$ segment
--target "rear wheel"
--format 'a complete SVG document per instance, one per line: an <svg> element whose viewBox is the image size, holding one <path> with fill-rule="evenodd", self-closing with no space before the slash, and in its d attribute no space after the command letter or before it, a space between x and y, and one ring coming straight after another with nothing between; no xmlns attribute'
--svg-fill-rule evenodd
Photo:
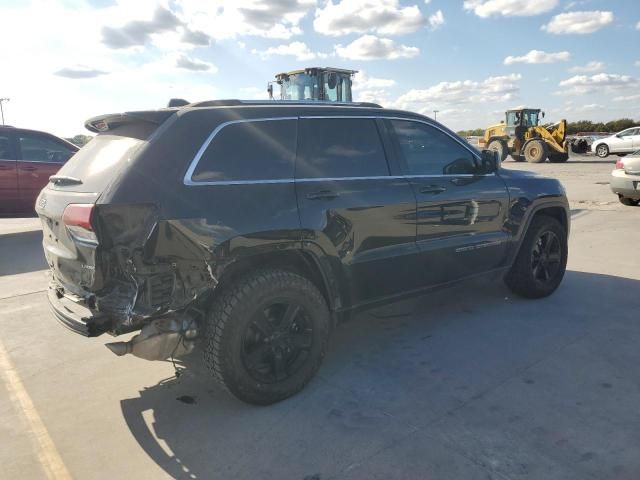
<svg viewBox="0 0 640 480"><path fill-rule="evenodd" d="M501 140L495 139L488 144L487 149L498 152L501 162L505 160L508 155L508 147L505 142Z"/></svg>
<svg viewBox="0 0 640 480"><path fill-rule="evenodd" d="M623 205L630 206L638 206L640 203L640 199L632 199L627 197L619 196L619 200Z"/></svg>
<svg viewBox="0 0 640 480"><path fill-rule="evenodd" d="M310 280L291 272L278 270L268 270L254 273L239 280L214 300L205 328L204 358L206 365L220 383L236 397L248 403L266 405L286 399L301 390L316 373L326 352L330 321L330 314L323 296Z"/></svg>
<svg viewBox="0 0 640 480"><path fill-rule="evenodd" d="M599 144L596 148L596 155L601 158L606 158L609 154L609 147L605 144Z"/></svg>
<svg viewBox="0 0 640 480"><path fill-rule="evenodd" d="M565 273L568 249L567 244L567 235L563 226L554 218L544 215L537 215L532 221L523 241L515 261L505 279L505 283L514 293L527 298L539 298L547 296L554 292L559 285Z"/></svg>
<svg viewBox="0 0 640 480"><path fill-rule="evenodd" d="M524 155L527 162L532 163L541 163L545 161L547 157L546 148L546 144L541 140L537 139L533 139L526 143L524 147Z"/></svg>

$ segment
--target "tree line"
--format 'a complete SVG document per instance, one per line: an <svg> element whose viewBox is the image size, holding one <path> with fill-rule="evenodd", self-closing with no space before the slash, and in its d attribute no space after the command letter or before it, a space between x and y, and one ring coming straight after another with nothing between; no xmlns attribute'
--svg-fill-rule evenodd
<svg viewBox="0 0 640 480"><path fill-rule="evenodd" d="M624 118L606 122L594 122L587 120L583 120L567 123L567 135L573 135L582 132L617 132L640 124L640 121L635 121L628 118ZM458 135L465 137L472 136L483 136L485 131L482 127L477 129L457 131Z"/></svg>

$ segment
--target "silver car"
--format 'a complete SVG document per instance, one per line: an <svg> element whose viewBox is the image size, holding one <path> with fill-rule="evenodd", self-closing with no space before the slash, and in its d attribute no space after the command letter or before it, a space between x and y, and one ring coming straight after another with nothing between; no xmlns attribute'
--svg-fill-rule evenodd
<svg viewBox="0 0 640 480"><path fill-rule="evenodd" d="M640 150L637 151L628 156L617 161L616 168L612 171L610 183L610 187L613 193L617 194L621 203L630 206L636 206L640 204Z"/></svg>
<svg viewBox="0 0 640 480"><path fill-rule="evenodd" d="M592 144L591 150L599 157L604 158L611 154L618 154L616 153L626 154L634 152L640 149L640 126L636 127L632 127L610 136L596 140Z"/></svg>

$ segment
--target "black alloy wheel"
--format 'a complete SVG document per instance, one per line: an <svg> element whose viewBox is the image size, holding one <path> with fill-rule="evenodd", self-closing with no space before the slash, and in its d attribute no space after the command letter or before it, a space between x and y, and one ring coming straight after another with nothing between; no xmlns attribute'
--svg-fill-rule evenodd
<svg viewBox="0 0 640 480"><path fill-rule="evenodd" d="M304 306L294 300L281 299L271 303L256 313L246 327L243 337L241 355L243 363L249 374L257 381L265 384L281 382L292 376L298 371L308 358L313 342L313 326L309 319Z"/></svg>
<svg viewBox="0 0 640 480"><path fill-rule="evenodd" d="M555 280L561 267L562 254L560 241L555 233L549 230L542 233L535 242L532 250L531 261L531 266L533 275L537 282L547 283Z"/></svg>

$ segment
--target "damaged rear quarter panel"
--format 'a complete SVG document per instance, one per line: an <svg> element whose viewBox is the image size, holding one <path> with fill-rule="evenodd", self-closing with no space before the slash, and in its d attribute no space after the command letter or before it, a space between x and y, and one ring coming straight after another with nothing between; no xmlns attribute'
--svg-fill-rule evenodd
<svg viewBox="0 0 640 480"><path fill-rule="evenodd" d="M139 328L147 319L169 311L184 309L214 289L227 266L243 258L262 253L302 248L302 241L294 183L232 185L203 185L187 186L183 184L184 173L201 145L220 122L229 120L223 110L199 110L180 116L165 134L157 137L130 166L126 175L115 181L100 199L101 226L109 239L102 249L103 265L109 265L111 291L106 287L98 301L117 320L114 334Z"/></svg>

